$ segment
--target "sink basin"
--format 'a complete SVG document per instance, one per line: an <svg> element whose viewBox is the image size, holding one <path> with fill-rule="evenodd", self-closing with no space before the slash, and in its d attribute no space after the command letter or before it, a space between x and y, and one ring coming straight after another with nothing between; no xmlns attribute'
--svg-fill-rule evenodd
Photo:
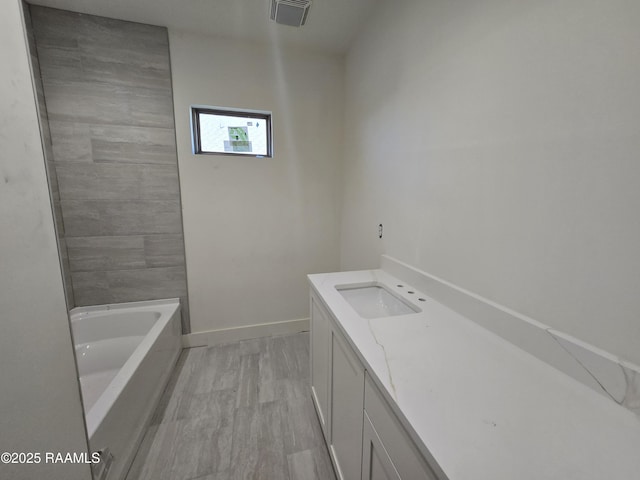
<svg viewBox="0 0 640 480"><path fill-rule="evenodd" d="M416 307L395 296L383 286L378 284L363 285L355 286L348 285L336 286L336 288L339 292L361 317L369 319L410 314L421 311Z"/></svg>

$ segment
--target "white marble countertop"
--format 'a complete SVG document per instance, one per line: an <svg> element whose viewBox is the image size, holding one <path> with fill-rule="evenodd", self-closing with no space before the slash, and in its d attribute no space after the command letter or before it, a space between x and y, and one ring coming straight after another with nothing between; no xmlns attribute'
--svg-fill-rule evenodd
<svg viewBox="0 0 640 480"><path fill-rule="evenodd" d="M349 341L425 456L434 458L450 480L536 480L547 479L570 480L631 480L640 478L640 417L613 402L584 385L429 297L426 292L407 293L406 284L381 269L309 275L311 285L333 315ZM378 282L420 309L420 313L367 320L359 316L336 289L336 285L367 283Z"/></svg>

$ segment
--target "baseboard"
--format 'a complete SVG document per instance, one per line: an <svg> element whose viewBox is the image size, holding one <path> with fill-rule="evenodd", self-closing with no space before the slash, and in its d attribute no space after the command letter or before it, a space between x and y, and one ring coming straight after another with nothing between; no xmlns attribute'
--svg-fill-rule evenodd
<svg viewBox="0 0 640 480"><path fill-rule="evenodd" d="M182 342L183 348L189 348L203 346L211 346L262 337L297 333L309 330L310 321L309 318L235 327L187 334L182 336Z"/></svg>

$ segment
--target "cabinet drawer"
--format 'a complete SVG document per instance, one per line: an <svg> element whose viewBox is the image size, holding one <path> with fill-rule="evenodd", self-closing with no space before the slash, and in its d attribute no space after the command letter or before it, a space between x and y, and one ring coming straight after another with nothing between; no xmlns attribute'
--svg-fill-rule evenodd
<svg viewBox="0 0 640 480"><path fill-rule="evenodd" d="M368 375L366 375L365 384L365 411L373 426L383 446L399 475L402 480L441 480L447 478L443 476L437 476L417 448L401 424Z"/></svg>

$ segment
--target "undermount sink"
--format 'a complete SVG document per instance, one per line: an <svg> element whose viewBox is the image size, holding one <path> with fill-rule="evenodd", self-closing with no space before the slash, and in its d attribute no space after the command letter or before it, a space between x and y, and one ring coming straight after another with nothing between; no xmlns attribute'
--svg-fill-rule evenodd
<svg viewBox="0 0 640 480"><path fill-rule="evenodd" d="M378 284L371 284L367 285L339 285L335 287L339 292L351 306L361 317L369 319L410 314L420 312L418 308L403 300L395 296L382 285Z"/></svg>

